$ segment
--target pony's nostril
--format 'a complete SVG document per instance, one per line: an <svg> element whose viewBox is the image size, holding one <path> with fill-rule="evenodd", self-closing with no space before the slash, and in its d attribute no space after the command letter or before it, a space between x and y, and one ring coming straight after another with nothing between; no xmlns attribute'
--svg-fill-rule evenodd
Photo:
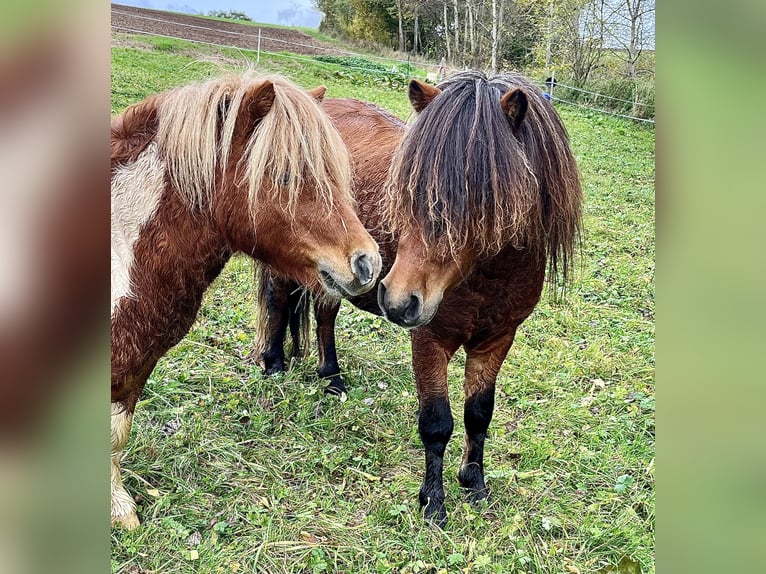
<svg viewBox="0 0 766 574"><path fill-rule="evenodd" d="M359 281L361 285L368 285L373 278L373 265L370 257L366 254L358 254L352 260L352 270L354 274Z"/></svg>
<svg viewBox="0 0 766 574"><path fill-rule="evenodd" d="M386 289L385 285L381 282L378 288L378 304L381 310L385 314L386 312L385 300L386 294Z"/></svg>
<svg viewBox="0 0 766 574"><path fill-rule="evenodd" d="M403 314L403 318L406 322L411 323L418 319L422 312L422 297L417 291L411 295L408 304Z"/></svg>

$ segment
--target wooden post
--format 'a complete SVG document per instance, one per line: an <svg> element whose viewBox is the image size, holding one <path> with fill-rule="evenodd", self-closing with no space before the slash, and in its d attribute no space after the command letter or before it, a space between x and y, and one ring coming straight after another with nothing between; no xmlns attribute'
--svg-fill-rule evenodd
<svg viewBox="0 0 766 574"><path fill-rule="evenodd" d="M551 72L550 94L551 98L551 102L553 102L554 98L555 75L555 69L552 69Z"/></svg>
<svg viewBox="0 0 766 574"><path fill-rule="evenodd" d="M259 27L258 32L257 53L256 65L259 65L260 58L261 38L261 30Z"/></svg>

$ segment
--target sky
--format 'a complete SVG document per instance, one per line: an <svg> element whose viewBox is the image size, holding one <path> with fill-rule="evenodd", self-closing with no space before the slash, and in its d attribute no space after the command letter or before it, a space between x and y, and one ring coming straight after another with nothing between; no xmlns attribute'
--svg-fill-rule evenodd
<svg viewBox="0 0 766 574"><path fill-rule="evenodd" d="M232 10L246 13L253 21L291 26L300 26L314 28L318 28L321 18L321 14L314 6L313 0L165 0L118 0L112 4L119 4L194 14L206 14L210 11L227 11Z"/></svg>

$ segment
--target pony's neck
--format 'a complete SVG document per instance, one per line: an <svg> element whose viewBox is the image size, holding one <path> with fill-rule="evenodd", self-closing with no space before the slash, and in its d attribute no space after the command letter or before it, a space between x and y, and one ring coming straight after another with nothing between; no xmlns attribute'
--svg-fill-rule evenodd
<svg viewBox="0 0 766 574"><path fill-rule="evenodd" d="M163 353L178 342L189 331L201 305L204 294L231 256L231 251L219 235L208 215L192 213L171 190L166 190L155 217L145 228L136 246L135 255L137 266L137 289L146 291L146 300L151 301L154 308L148 310L153 316L152 323L158 327L157 332L166 334L167 340L159 342L158 352Z"/></svg>

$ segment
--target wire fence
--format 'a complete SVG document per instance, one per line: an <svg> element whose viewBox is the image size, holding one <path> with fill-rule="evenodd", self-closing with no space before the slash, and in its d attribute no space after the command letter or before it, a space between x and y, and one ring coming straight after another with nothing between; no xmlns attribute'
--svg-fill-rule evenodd
<svg viewBox="0 0 766 574"><path fill-rule="evenodd" d="M562 89L586 94L592 96L594 100L604 99L630 105L634 108L639 107L647 108L647 111L651 111L652 104L635 100L628 100L614 97L586 90L572 86L556 81L552 91L550 84L545 82L535 82L538 86L547 91L550 98L553 101L601 113L635 121L655 125L655 120L651 118L645 118L619 112L612 110L607 110L589 105L591 102L587 103L559 97L555 95L557 91Z"/></svg>
<svg viewBox="0 0 766 574"><path fill-rule="evenodd" d="M297 55L267 51L261 48L259 42L257 48L244 48L225 44L185 38L116 25L112 25L112 31L165 38L221 48L255 52L258 62L261 55L288 59L323 66L337 68L340 64L343 68L389 77L394 76L404 78L410 74L394 69L389 71L352 65L329 62ZM595 107L581 102L556 96L554 91L562 88L577 93L584 93L597 101L601 99L627 104L633 106L650 107L648 103L619 98L564 84L557 80L549 94L552 101L600 113L630 120L655 125L655 120ZM407 61L366 55L334 48L298 43L262 35L262 28L256 28L257 38L296 47L325 50L369 60L377 59L381 61L406 64L409 72L414 65ZM154 18L113 10L113 13L164 23L210 31L207 27ZM253 40L256 35L217 29L216 32L248 37ZM543 82L534 82L541 88L550 89L550 84Z"/></svg>
<svg viewBox="0 0 766 574"><path fill-rule="evenodd" d="M306 44L279 39L262 34L262 28L255 28L259 37L264 40L300 47L312 49L318 49L339 54L365 58L371 60L376 60L388 62L392 62L411 65L410 60L402 60L394 58L389 58L381 56L367 55L349 51L334 47L326 46L322 46L318 44ZM189 28L210 31L210 27L189 24L155 17L144 16L112 9L112 13L125 16L132 18L137 18L162 23ZM225 34L253 39L255 35L231 30L215 29L215 32ZM154 33L148 32L139 32L148 35L155 35Z"/></svg>
<svg viewBox="0 0 766 574"><path fill-rule="evenodd" d="M268 51L261 49L244 48L223 44L198 40L193 40L164 34L154 33L138 30L121 26L112 26L112 30L118 32L143 35L177 40L215 47L256 53L258 58L262 55L287 59L304 62L316 65L336 68L340 65L345 69L357 70L389 77L393 75L397 75L403 78L410 76L406 73L397 71L385 71L373 68L368 68L344 64L339 64L296 55Z"/></svg>
<svg viewBox="0 0 766 574"><path fill-rule="evenodd" d="M610 96L590 91L580 88L564 84L556 80L555 87L558 88L560 87L577 92L592 95L600 99L605 99L632 104L630 105L648 106L649 104ZM538 82L539 85L548 86L545 82Z"/></svg>

